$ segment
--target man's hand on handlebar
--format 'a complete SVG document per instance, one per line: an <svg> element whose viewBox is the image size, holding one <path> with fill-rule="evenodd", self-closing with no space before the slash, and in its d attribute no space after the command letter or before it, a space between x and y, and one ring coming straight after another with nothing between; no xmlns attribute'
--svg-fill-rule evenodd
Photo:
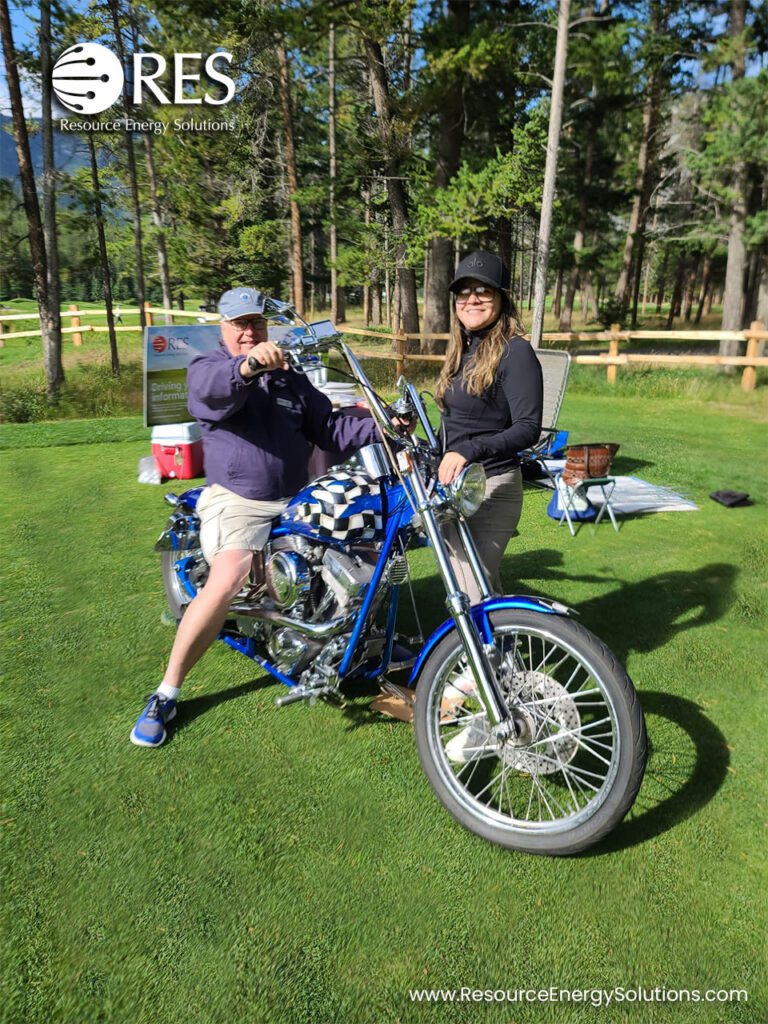
<svg viewBox="0 0 768 1024"><path fill-rule="evenodd" d="M247 380L264 371L280 369L288 370L289 366L281 349L270 341L264 341L253 346L248 352L246 357L241 363L239 369L240 375Z"/></svg>
<svg viewBox="0 0 768 1024"><path fill-rule="evenodd" d="M412 434L415 430L418 424L418 418L415 414L407 418L395 416L392 416L392 425L402 434Z"/></svg>

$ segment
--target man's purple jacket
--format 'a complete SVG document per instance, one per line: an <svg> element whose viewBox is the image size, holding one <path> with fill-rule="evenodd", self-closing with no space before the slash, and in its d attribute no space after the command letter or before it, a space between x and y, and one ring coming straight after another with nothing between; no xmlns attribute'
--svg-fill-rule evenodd
<svg viewBox="0 0 768 1024"><path fill-rule="evenodd" d="M217 350L195 357L188 367L188 410L201 425L206 479L208 484L217 483L245 498L271 500L291 497L305 485L308 479L307 466L314 445L327 451L338 452L361 447L379 440L373 419L358 419L333 410L330 400L314 387L303 374L280 370L266 372L246 382L238 372L243 356L232 357L223 345Z"/></svg>

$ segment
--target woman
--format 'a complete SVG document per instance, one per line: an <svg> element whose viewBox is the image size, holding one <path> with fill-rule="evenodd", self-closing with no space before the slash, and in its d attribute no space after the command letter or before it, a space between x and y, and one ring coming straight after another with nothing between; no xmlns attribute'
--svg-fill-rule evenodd
<svg viewBox="0 0 768 1024"><path fill-rule="evenodd" d="M516 529L522 509L522 480L517 453L534 443L540 436L542 413L542 377L540 365L528 341L521 337L524 330L509 294L509 271L496 254L477 251L462 260L450 288L455 297L455 314L450 339L436 394L442 413L441 430L444 454L439 469L439 482L449 485L469 462L480 462L486 470L487 484L484 502L468 523L480 557L496 592L502 592L498 571L506 545ZM460 585L475 605L480 599L480 591L461 549L454 526L445 528L453 566Z"/></svg>

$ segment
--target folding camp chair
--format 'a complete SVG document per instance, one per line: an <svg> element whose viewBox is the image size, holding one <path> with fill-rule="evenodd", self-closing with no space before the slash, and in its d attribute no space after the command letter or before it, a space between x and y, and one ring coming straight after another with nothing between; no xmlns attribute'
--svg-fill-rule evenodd
<svg viewBox="0 0 768 1024"><path fill-rule="evenodd" d="M557 430L557 423L567 384L571 362L571 353L562 350L538 349L536 354L542 368L543 384L543 399L542 428L538 440L526 450L519 453L522 461L532 462L564 447L568 432ZM540 463L554 488L554 479L543 461ZM535 479L528 481L535 484Z"/></svg>
<svg viewBox="0 0 768 1024"><path fill-rule="evenodd" d="M582 523L582 518L579 514L579 506L591 506L586 492L591 487L601 490L602 498L602 504L594 518L586 521L597 527L606 511L616 533L619 529L612 504L612 496L617 482L614 477L606 476L604 477L588 477L578 481L572 488L564 484L558 488L561 504L561 514L558 526L566 521L572 537L576 535L575 523ZM558 474L558 480L562 478L562 474Z"/></svg>

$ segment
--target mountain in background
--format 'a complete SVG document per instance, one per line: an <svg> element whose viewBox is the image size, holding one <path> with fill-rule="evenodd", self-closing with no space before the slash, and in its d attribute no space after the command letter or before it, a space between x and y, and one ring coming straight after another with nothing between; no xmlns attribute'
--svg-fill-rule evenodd
<svg viewBox="0 0 768 1024"><path fill-rule="evenodd" d="M88 160L85 144L78 134L54 131L54 148L56 169L71 173L83 166L87 166ZM12 130L12 120L10 116L0 114L0 177L13 179L17 179L19 170ZM43 164L42 153L42 133L38 129L33 135L30 131L29 143L36 180L42 173ZM41 119L30 119L31 123L40 128Z"/></svg>

